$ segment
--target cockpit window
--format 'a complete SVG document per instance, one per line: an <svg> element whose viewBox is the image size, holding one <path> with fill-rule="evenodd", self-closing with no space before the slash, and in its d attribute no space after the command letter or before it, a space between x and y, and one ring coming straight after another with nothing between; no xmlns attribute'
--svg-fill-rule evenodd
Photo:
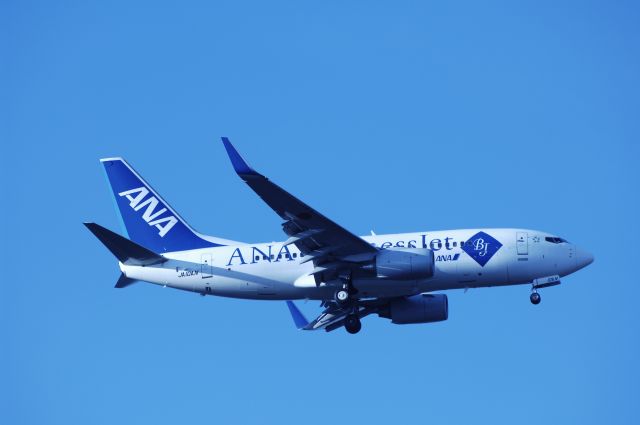
<svg viewBox="0 0 640 425"><path fill-rule="evenodd" d="M558 237L545 237L545 240L548 242L556 244L564 243L568 243L566 240Z"/></svg>

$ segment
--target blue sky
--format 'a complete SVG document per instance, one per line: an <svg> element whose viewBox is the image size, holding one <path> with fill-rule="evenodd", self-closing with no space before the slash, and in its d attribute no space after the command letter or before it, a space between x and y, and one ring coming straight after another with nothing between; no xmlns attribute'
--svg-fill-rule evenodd
<svg viewBox="0 0 640 425"><path fill-rule="evenodd" d="M214 423L416 423L636 423L640 388L637 255L640 111L640 11L635 2L361 2L64 2L8 1L0 4L0 41L1 253L4 264L0 288L0 422L13 424ZM89 220L120 230L98 157L125 156L194 227L205 233L245 241L281 240L280 219L233 174L218 137L226 134L257 169L350 230L359 234L479 227L525 227L553 232L594 252L597 262L542 293L542 305L531 306L527 286L450 292L450 320L432 325L396 326L382 319L368 318L360 335L297 332L291 322L285 304L204 297L144 284L121 290L112 289L119 273L114 259L80 223ZM315 302L300 305L308 315L319 311Z"/></svg>

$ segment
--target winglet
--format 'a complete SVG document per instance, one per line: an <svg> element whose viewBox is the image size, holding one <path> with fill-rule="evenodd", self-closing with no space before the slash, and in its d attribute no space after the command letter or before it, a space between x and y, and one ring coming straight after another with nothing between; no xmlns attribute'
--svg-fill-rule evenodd
<svg viewBox="0 0 640 425"><path fill-rule="evenodd" d="M237 174L242 175L260 175L256 171L252 169L242 157L231 143L227 137L222 137L222 141L234 168Z"/></svg>
<svg viewBox="0 0 640 425"><path fill-rule="evenodd" d="M299 329L304 329L309 323L308 321L300 311L296 305L291 301L286 301L286 302L291 314L296 327Z"/></svg>

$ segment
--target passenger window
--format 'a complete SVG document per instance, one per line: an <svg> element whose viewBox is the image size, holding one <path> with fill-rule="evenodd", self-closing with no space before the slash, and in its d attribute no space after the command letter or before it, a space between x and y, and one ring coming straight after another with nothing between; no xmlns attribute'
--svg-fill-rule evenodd
<svg viewBox="0 0 640 425"><path fill-rule="evenodd" d="M270 256L271 261L272 260L274 259L274 255L272 253Z"/></svg>
<svg viewBox="0 0 640 425"><path fill-rule="evenodd" d="M293 253L293 258L297 258L297 253Z"/></svg>
<svg viewBox="0 0 640 425"><path fill-rule="evenodd" d="M263 256L263 260L267 260L267 256Z"/></svg>
<svg viewBox="0 0 640 425"><path fill-rule="evenodd" d="M260 256L255 256L255 261L259 261L260 260Z"/></svg>
<svg viewBox="0 0 640 425"><path fill-rule="evenodd" d="M456 247L457 246L457 242L455 240L453 243L453 247Z"/></svg>

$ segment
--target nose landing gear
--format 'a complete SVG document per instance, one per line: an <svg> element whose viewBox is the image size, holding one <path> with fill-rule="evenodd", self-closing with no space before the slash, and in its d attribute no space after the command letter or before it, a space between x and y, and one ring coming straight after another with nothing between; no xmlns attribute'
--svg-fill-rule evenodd
<svg viewBox="0 0 640 425"><path fill-rule="evenodd" d="M532 304L537 305L541 302L541 296L537 293L538 289L545 288L558 285L561 283L559 275L555 275L546 277L534 279L532 282L532 292L530 296L530 300Z"/></svg>
<svg viewBox="0 0 640 425"><path fill-rule="evenodd" d="M539 293L535 290L531 293L530 298L530 302L534 305L538 305L541 301L541 297Z"/></svg>

